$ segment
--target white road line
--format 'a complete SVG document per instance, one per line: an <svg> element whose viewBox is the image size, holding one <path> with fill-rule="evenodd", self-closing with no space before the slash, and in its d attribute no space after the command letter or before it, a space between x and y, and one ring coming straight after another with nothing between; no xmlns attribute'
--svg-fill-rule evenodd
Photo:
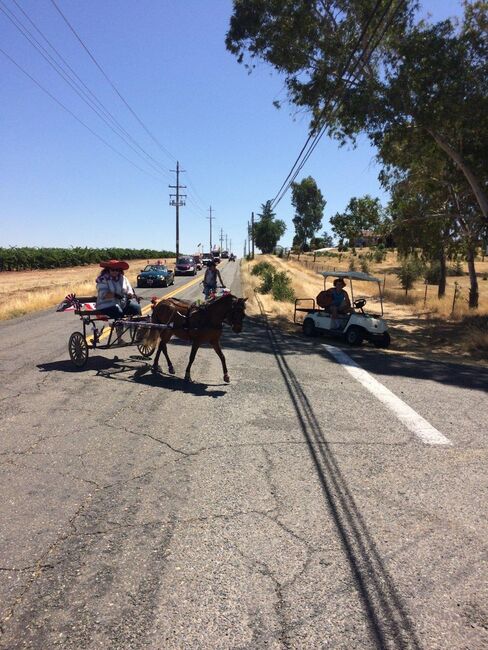
<svg viewBox="0 0 488 650"><path fill-rule="evenodd" d="M451 441L435 428L421 416L392 392L362 368L350 357L342 350L333 346L325 344L327 351L359 382L393 412L400 421L426 444L435 445L452 445Z"/></svg>

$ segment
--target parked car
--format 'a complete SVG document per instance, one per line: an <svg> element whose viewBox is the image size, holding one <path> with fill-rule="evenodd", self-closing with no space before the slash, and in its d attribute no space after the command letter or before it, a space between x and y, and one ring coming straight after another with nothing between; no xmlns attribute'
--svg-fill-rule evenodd
<svg viewBox="0 0 488 650"><path fill-rule="evenodd" d="M213 255L210 253L204 253L202 257L202 263L205 267L206 266L212 261L213 261Z"/></svg>
<svg viewBox="0 0 488 650"><path fill-rule="evenodd" d="M148 265L143 269L137 277L137 288L146 287L165 287L174 284L174 272L164 265L153 264L155 265Z"/></svg>
<svg viewBox="0 0 488 650"><path fill-rule="evenodd" d="M196 263L193 256L187 256L185 257L180 257L177 261L175 267L175 275L196 275L197 271Z"/></svg>
<svg viewBox="0 0 488 650"><path fill-rule="evenodd" d="M201 255L194 255L193 257L196 264L197 270L202 270L203 266L202 260L200 256Z"/></svg>

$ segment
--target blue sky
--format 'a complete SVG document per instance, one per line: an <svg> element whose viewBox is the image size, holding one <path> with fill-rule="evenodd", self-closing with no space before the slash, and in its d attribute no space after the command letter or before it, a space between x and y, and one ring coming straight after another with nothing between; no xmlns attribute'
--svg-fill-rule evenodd
<svg viewBox="0 0 488 650"><path fill-rule="evenodd" d="M0 53L2 100L0 104L0 246L119 246L175 249L175 209L169 206L169 184L174 184L176 163L179 159L188 200L180 210L180 250L193 253L200 242L206 250L209 243L209 205L213 211L213 243L219 239L221 230L236 253L242 254L248 218L276 194L307 137L308 117L286 106L276 111L271 102L286 99L281 78L263 63L251 75L226 51L224 41L232 8L229 0L56 0L60 8L128 103L162 147L158 147L121 101L63 21L50 0L0 0L0 8L12 11L30 26L18 5L71 65L77 74L145 152L158 162L157 172L117 137L65 83L0 10L0 47L91 129L135 164L145 169L146 174L106 146ZM387 201L379 186L373 150L363 138L356 149L341 148L324 137L298 178L313 175L326 199L324 229L330 216L344 209L351 197L368 193ZM423 3L422 15L429 11L435 20L460 13L460 0L431 0ZM289 192L275 210L289 227L281 243L289 245L293 237L292 210Z"/></svg>

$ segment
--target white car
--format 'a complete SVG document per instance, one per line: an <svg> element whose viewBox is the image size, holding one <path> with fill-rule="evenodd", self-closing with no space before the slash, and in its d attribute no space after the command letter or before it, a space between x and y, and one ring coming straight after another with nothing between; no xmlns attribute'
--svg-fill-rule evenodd
<svg viewBox="0 0 488 650"><path fill-rule="evenodd" d="M325 291L327 277L350 279L351 297L351 303L354 308L354 312L337 318L334 324L330 314L326 309L321 309L313 298L300 298L295 300L295 306L294 321L296 322L296 312L306 312L302 327L305 336L312 336L322 333L344 340L351 345L360 345L365 339L378 348L388 348L391 340L387 325L382 317L364 312L365 298L354 300L352 280L374 282L378 283L381 309L381 316L383 316L383 304L380 280L364 273L356 272L325 271L320 274L324 276L324 289ZM310 306L303 306L307 301Z"/></svg>

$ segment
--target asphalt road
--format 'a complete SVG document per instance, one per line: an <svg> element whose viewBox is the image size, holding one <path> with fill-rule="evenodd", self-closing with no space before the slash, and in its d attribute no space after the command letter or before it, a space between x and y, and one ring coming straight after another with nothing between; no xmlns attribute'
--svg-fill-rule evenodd
<svg viewBox="0 0 488 650"><path fill-rule="evenodd" d="M361 383L326 348L330 341L285 335L268 327L265 318L245 319L245 331L237 337L227 329L222 340L232 384L223 384L220 361L209 347L199 351L191 373L195 383L187 384L182 379L189 352L187 344L172 343L169 348L178 376L153 377L134 347L95 352L82 372L74 369L67 354L67 339L78 323L74 314L46 312L0 324L0 483L0 647L33 649L314 648L476 649L488 647L487 521L488 372L464 365L425 362L367 347L343 349L372 379ZM415 432L413 412L446 438L449 444L426 444ZM379 397L375 380L411 410L407 419ZM225 283L239 295L237 264L222 266ZM196 284L177 295L194 299L200 291ZM177 277L177 289L189 280ZM173 293L174 287L156 293Z"/></svg>

